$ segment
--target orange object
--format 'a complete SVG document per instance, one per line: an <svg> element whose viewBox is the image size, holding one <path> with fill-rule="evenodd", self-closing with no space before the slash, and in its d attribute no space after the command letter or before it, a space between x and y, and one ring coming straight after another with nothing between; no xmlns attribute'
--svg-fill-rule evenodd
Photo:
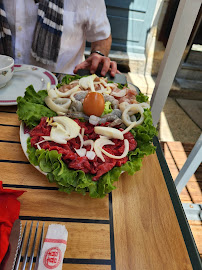
<svg viewBox="0 0 202 270"><path fill-rule="evenodd" d="M104 110L105 106L104 98L102 94L95 92L92 92L88 93L84 100L83 105L83 110L86 115L91 116L89 115L101 116Z"/></svg>

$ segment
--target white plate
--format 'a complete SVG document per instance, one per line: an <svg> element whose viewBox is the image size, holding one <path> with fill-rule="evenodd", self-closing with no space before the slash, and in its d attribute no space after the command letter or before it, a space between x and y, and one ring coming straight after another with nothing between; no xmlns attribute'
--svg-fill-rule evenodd
<svg viewBox="0 0 202 270"><path fill-rule="evenodd" d="M24 123L22 122L20 126L20 138L21 146L25 155L27 158L29 160L27 152L27 140L30 136L28 132L28 130L24 129ZM40 166L36 166L32 164L36 169L42 173L42 174L47 175L47 173L45 173L38 167Z"/></svg>
<svg viewBox="0 0 202 270"><path fill-rule="evenodd" d="M36 92L47 88L47 83L50 82L52 87L53 87L58 84L58 81L56 77L50 72L49 71L42 68L30 65L15 65L15 70L13 76L14 77L10 80L6 86L0 89L0 106L16 105L17 104L16 100L18 96L24 96L25 91L28 86L32 84ZM17 70L19 67L19 71L17 71Z"/></svg>

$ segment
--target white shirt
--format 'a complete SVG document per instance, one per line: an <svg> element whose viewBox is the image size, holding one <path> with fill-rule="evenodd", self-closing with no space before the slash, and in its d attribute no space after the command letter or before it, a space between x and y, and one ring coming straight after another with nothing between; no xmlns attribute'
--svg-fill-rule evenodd
<svg viewBox="0 0 202 270"><path fill-rule="evenodd" d="M11 29L13 46L15 54L15 64L29 64L42 67L54 72L58 72L72 74L74 69L77 64L81 63L84 59L85 42L87 41L92 42L105 39L109 37L111 29L106 13L106 8L104 0L64 0L63 31L60 50L58 60L55 66L48 66L36 61L32 56L30 52L33 38L34 29L36 24L38 5L32 0L4 0L4 4L9 24Z"/></svg>

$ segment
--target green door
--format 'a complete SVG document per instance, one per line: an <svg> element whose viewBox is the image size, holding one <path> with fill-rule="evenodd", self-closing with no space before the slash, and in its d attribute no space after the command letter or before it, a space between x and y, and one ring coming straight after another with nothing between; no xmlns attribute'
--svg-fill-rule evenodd
<svg viewBox="0 0 202 270"><path fill-rule="evenodd" d="M111 25L113 42L112 40L112 50L125 52L138 53L144 53L147 35L150 29L153 16L157 0L105 0L107 8L107 14Z"/></svg>

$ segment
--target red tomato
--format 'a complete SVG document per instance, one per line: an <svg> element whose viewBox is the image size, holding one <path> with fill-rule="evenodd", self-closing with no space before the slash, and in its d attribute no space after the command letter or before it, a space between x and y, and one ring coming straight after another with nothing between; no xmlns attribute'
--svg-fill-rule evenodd
<svg viewBox="0 0 202 270"><path fill-rule="evenodd" d="M105 106L104 98L102 94L100 93L95 92L91 92L89 93L88 93L84 100L83 105L83 110L86 115L91 116L89 115L101 116L104 110Z"/></svg>

